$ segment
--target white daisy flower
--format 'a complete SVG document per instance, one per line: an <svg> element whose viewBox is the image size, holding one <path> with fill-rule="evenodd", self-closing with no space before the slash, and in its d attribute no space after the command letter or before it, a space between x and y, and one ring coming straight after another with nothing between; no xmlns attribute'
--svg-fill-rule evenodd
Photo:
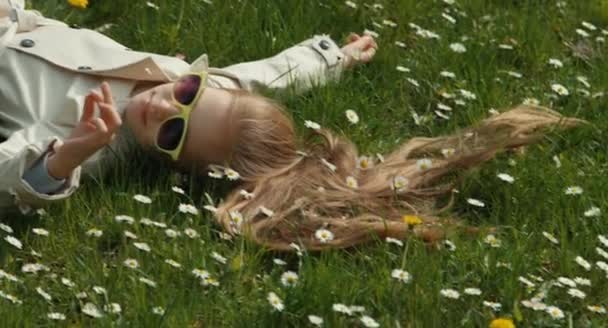
<svg viewBox="0 0 608 328"><path fill-rule="evenodd" d="M142 277L141 278L140 276L139 281L151 287L156 288L157 286L156 282L150 279Z"/></svg>
<svg viewBox="0 0 608 328"><path fill-rule="evenodd" d="M356 9L357 8L357 4L355 2L351 1L345 1L345 5L354 9Z"/></svg>
<svg viewBox="0 0 608 328"><path fill-rule="evenodd" d="M183 266L180 263L174 260L170 259L165 259L165 261L164 262L171 266L175 268L180 268Z"/></svg>
<svg viewBox="0 0 608 328"><path fill-rule="evenodd" d="M202 279L206 278L210 276L210 274L208 271L201 269L193 269L192 272L193 275L200 279Z"/></svg>
<svg viewBox="0 0 608 328"><path fill-rule="evenodd" d="M470 295L477 296L482 294L481 290L477 288L466 288L465 290L464 288L464 293Z"/></svg>
<svg viewBox="0 0 608 328"><path fill-rule="evenodd" d="M37 287L36 290L37 293L41 296L47 301L52 301L52 299L51 295L46 292L45 290L40 287Z"/></svg>
<svg viewBox="0 0 608 328"><path fill-rule="evenodd" d="M267 298L268 301L272 307L276 310L280 312L281 311L284 309L284 305L281 299L273 292L269 292Z"/></svg>
<svg viewBox="0 0 608 328"><path fill-rule="evenodd" d="M512 183L514 182L514 178L510 175L505 173L500 173L496 175L498 176L497 177L503 181L507 182L508 183Z"/></svg>
<svg viewBox="0 0 608 328"><path fill-rule="evenodd" d="M357 180L353 177L352 176L348 176L346 179L346 184L349 188L353 189L357 189L358 188L358 184Z"/></svg>
<svg viewBox="0 0 608 328"><path fill-rule="evenodd" d="M570 186L566 188L564 193L567 195L579 195L583 193L583 189L579 186Z"/></svg>
<svg viewBox="0 0 608 328"><path fill-rule="evenodd" d="M406 271L399 269L393 269L391 273L391 277L400 281L404 283L409 283L411 279L411 275Z"/></svg>
<svg viewBox="0 0 608 328"><path fill-rule="evenodd" d="M215 251L211 253L211 257L218 262L222 264L226 264L227 263L227 259Z"/></svg>
<svg viewBox="0 0 608 328"><path fill-rule="evenodd" d="M582 29L578 29L578 27L575 31L577 34L584 38L588 38L590 35L589 33Z"/></svg>
<svg viewBox="0 0 608 328"><path fill-rule="evenodd" d="M394 28L398 26L398 24L391 20L385 19L384 19L382 23L387 26Z"/></svg>
<svg viewBox="0 0 608 328"><path fill-rule="evenodd" d="M1 269L0 270L0 279L6 279L13 282L20 282L20 281L16 276L5 271Z"/></svg>
<svg viewBox="0 0 608 328"><path fill-rule="evenodd" d="M408 68L400 65L397 65L395 69L400 72L407 73L411 72L412 71Z"/></svg>
<svg viewBox="0 0 608 328"><path fill-rule="evenodd" d="M560 68L563 67L563 63L558 59L552 58L550 58L548 62L549 64L550 65L556 68Z"/></svg>
<svg viewBox="0 0 608 328"><path fill-rule="evenodd" d="M160 7L158 5L151 1L147 1L146 4L146 6L153 9L158 11L159 9L160 11Z"/></svg>
<svg viewBox="0 0 608 328"><path fill-rule="evenodd" d="M530 308L534 310L535 311L544 311L547 309L547 305L539 300L540 299L533 299L529 300L522 300L521 302L524 307Z"/></svg>
<svg viewBox="0 0 608 328"><path fill-rule="evenodd" d="M188 204L181 203L178 208L179 211L183 213L195 215L198 215L198 210L195 206Z"/></svg>
<svg viewBox="0 0 608 328"><path fill-rule="evenodd" d="M288 263L283 260L279 258L275 258L274 257L273 262L276 265L283 266L288 265L286 264Z"/></svg>
<svg viewBox="0 0 608 328"><path fill-rule="evenodd" d="M126 238L133 239L138 239L137 235L136 235L130 231L126 230L123 233Z"/></svg>
<svg viewBox="0 0 608 328"><path fill-rule="evenodd" d="M578 264L586 270L589 271L591 268L591 264L583 258L581 256L577 256L575 259L575 260L577 263Z"/></svg>
<svg viewBox="0 0 608 328"><path fill-rule="evenodd" d="M321 162L328 168L332 171L335 172L337 168L336 166L325 159L323 158L321 158Z"/></svg>
<svg viewBox="0 0 608 328"><path fill-rule="evenodd" d="M9 226L5 224L0 223L0 229L3 230L8 233L11 234L13 233L13 229Z"/></svg>
<svg viewBox="0 0 608 328"><path fill-rule="evenodd" d="M395 41L394 45L395 44L398 47L402 48L406 48L408 46L403 42L399 41Z"/></svg>
<svg viewBox="0 0 608 328"><path fill-rule="evenodd" d="M298 281L299 277L298 277L297 273L296 273L292 271L285 271L281 276L280 280L282 285L287 287L291 287L296 285Z"/></svg>
<svg viewBox="0 0 608 328"><path fill-rule="evenodd" d="M451 241L447 239L443 241L443 243L444 247L450 251L452 251L452 252L456 250L456 245Z"/></svg>
<svg viewBox="0 0 608 328"><path fill-rule="evenodd" d="M450 71L442 71L438 74L442 77L453 79L457 78L456 77L455 73L454 73Z"/></svg>
<svg viewBox="0 0 608 328"><path fill-rule="evenodd" d="M133 200L134 199L139 202L142 203L146 204L150 204L152 201L153 200L149 197L144 195L139 194L137 194L133 196Z"/></svg>
<svg viewBox="0 0 608 328"><path fill-rule="evenodd" d="M551 85L551 89L556 93L561 96L568 96L569 94L569 93L568 89L564 86L556 83Z"/></svg>
<svg viewBox="0 0 608 328"><path fill-rule="evenodd" d="M117 303L109 303L111 304L106 304L104 307L104 311L114 314L118 314L122 312L122 307Z"/></svg>
<svg viewBox="0 0 608 328"><path fill-rule="evenodd" d="M588 82L588 78L584 76L578 76L576 77L577 81L578 81L586 87L589 88L591 87L590 83Z"/></svg>
<svg viewBox="0 0 608 328"><path fill-rule="evenodd" d="M502 306L500 303L493 302L484 300L483 303L483 305L490 308L494 311L497 312L501 310Z"/></svg>
<svg viewBox="0 0 608 328"><path fill-rule="evenodd" d="M545 311L554 319L563 319L565 316L562 310L559 308L555 306L548 306Z"/></svg>
<svg viewBox="0 0 608 328"><path fill-rule="evenodd" d="M336 312L343 313L349 315L349 316L352 315L352 311L349 307L345 305L340 303L337 303L332 305L332 310Z"/></svg>
<svg viewBox="0 0 608 328"><path fill-rule="evenodd" d="M240 178L240 174L236 171L230 168L225 168L224 173L227 178L232 181L238 180Z"/></svg>
<svg viewBox="0 0 608 328"><path fill-rule="evenodd" d="M606 237L602 235L598 235L598 240L605 246L603 247L608 247L608 237Z"/></svg>
<svg viewBox="0 0 608 328"><path fill-rule="evenodd" d="M526 278L522 276L520 276L519 275L518 280L524 284L529 288L531 288L535 287L535 284L533 282Z"/></svg>
<svg viewBox="0 0 608 328"><path fill-rule="evenodd" d="M372 36L372 37L377 39L378 37L379 39L379 34L376 32L372 30L366 29L364 29L363 34L366 35Z"/></svg>
<svg viewBox="0 0 608 328"><path fill-rule="evenodd" d="M118 215L116 216L115 217L115 221L119 222L123 222L129 224L133 224L134 222L134 218L130 216L126 215Z"/></svg>
<svg viewBox="0 0 608 328"><path fill-rule="evenodd" d="M401 240L390 237L386 237L385 240L387 243L391 243L401 247L404 245L402 241Z"/></svg>
<svg viewBox="0 0 608 328"><path fill-rule="evenodd" d="M606 314L607 312L605 307L600 305L588 305L587 308L590 311L601 314Z"/></svg>
<svg viewBox="0 0 608 328"><path fill-rule="evenodd" d="M459 89L459 91L464 98L470 100L475 100L477 99L476 95L472 92L464 89Z"/></svg>
<svg viewBox="0 0 608 328"><path fill-rule="evenodd" d="M542 235L551 242L555 244L559 244L559 241L551 234L543 230Z"/></svg>
<svg viewBox="0 0 608 328"><path fill-rule="evenodd" d="M274 215L274 211L273 211L269 209L264 206L260 206L258 209L261 213L268 217L272 217Z"/></svg>
<svg viewBox="0 0 608 328"><path fill-rule="evenodd" d="M586 211L584 212L584 216L587 217L598 217L601 215L601 211L600 208L593 206Z"/></svg>
<svg viewBox="0 0 608 328"><path fill-rule="evenodd" d="M363 315L360 319L360 320L365 327L370 328L375 328L380 327L379 323L369 316L365 315Z"/></svg>
<svg viewBox="0 0 608 328"><path fill-rule="evenodd" d="M440 292L441 296L443 296L447 298L456 299L457 299L460 297L460 293L457 291L453 289L441 289Z"/></svg>
<svg viewBox="0 0 608 328"><path fill-rule="evenodd" d="M135 269L139 268L139 264L137 260L132 258L128 258L124 260L123 263L125 266L131 269Z"/></svg>
<svg viewBox="0 0 608 328"><path fill-rule="evenodd" d="M596 263L595 263L598 268L606 272L607 275L608 273L608 263L601 261L596 261Z"/></svg>
<svg viewBox="0 0 608 328"><path fill-rule="evenodd" d="M195 230L191 228L188 228L184 229L184 234L186 234L189 238L194 239L199 237L199 233Z"/></svg>
<svg viewBox="0 0 608 328"><path fill-rule="evenodd" d="M240 232L241 227L243 222L244 222L244 218L242 214L238 211L234 210L236 211L231 211L229 212L230 218L230 224L233 229L234 232L236 233Z"/></svg>
<svg viewBox="0 0 608 328"><path fill-rule="evenodd" d="M451 16L446 13L442 13L441 16L447 21L452 24L456 24L456 20L455 18Z"/></svg>
<svg viewBox="0 0 608 328"><path fill-rule="evenodd" d="M461 43L457 42L455 43L451 43L449 46L451 50L457 53L463 53L467 51L466 47Z"/></svg>
<svg viewBox="0 0 608 328"><path fill-rule="evenodd" d="M608 259L608 252L599 247L596 247L595 249L597 254L605 258L606 259Z"/></svg>
<svg viewBox="0 0 608 328"><path fill-rule="evenodd" d="M455 149L453 148L443 148L445 149L441 149L441 154L446 158L453 156L455 153Z"/></svg>
<svg viewBox="0 0 608 328"><path fill-rule="evenodd" d="M46 266L42 264L38 263L27 263L23 265L22 264L21 270L22 272L27 273L36 273L40 271L50 271L50 269Z"/></svg>
<svg viewBox="0 0 608 328"><path fill-rule="evenodd" d="M359 156L357 160L357 168L363 170L369 169L369 168L373 167L374 163L372 158L367 156Z"/></svg>
<svg viewBox="0 0 608 328"><path fill-rule="evenodd" d="M179 194L185 194L185 193L183 189L176 186L174 186L170 189L173 189L171 190Z"/></svg>
<svg viewBox="0 0 608 328"><path fill-rule="evenodd" d="M499 49L506 50L512 50L515 48L511 45L507 44L499 44L498 47Z"/></svg>
<svg viewBox="0 0 608 328"><path fill-rule="evenodd" d="M439 117L443 119L448 120L450 119L450 116L448 114L444 114L443 112L436 110L433 112Z"/></svg>
<svg viewBox="0 0 608 328"><path fill-rule="evenodd" d="M103 315L101 311L99 310L95 304L88 302L83 306L82 311L83 313L91 317L95 318L99 318L103 317Z"/></svg>
<svg viewBox="0 0 608 328"><path fill-rule="evenodd" d="M314 315L308 315L308 319L310 323L318 327L320 327L322 326L324 321L323 320L321 317Z"/></svg>
<svg viewBox="0 0 608 328"><path fill-rule="evenodd" d="M573 280L569 278L565 277L558 277L557 281L561 284L565 285L569 287L574 288L576 287L576 282Z"/></svg>
<svg viewBox="0 0 608 328"><path fill-rule="evenodd" d="M451 107L444 104L440 102L437 104L437 108L440 110L447 111L452 111L452 108Z"/></svg>
<svg viewBox="0 0 608 328"><path fill-rule="evenodd" d="M211 205L205 205L203 208L208 211L214 213L218 212L217 211L217 208Z"/></svg>
<svg viewBox="0 0 608 328"><path fill-rule="evenodd" d="M165 229L165 235L170 238L174 238L178 237L179 234L180 233L172 229Z"/></svg>
<svg viewBox="0 0 608 328"><path fill-rule="evenodd" d="M94 292L100 295L107 295L107 290L104 288L100 286L93 286L93 288Z"/></svg>
<svg viewBox="0 0 608 328"><path fill-rule="evenodd" d="M304 122L305 127L315 130L319 130L321 128L320 124L317 123L313 121L307 120L305 120L305 124Z"/></svg>
<svg viewBox="0 0 608 328"><path fill-rule="evenodd" d="M15 296L11 294L4 293L4 292L0 290L0 297L9 300L11 303L16 304L22 304L23 302Z"/></svg>
<svg viewBox="0 0 608 328"><path fill-rule="evenodd" d="M52 312L47 314L47 318L52 320L63 321L67 318L66 317L64 314L57 312Z"/></svg>
<svg viewBox="0 0 608 328"><path fill-rule="evenodd" d="M576 277L573 279L577 285L587 286L591 286L591 281L588 279L580 277Z"/></svg>
<svg viewBox="0 0 608 328"><path fill-rule="evenodd" d="M42 228L34 228L32 229L33 233L34 233L41 236L48 236L50 232Z"/></svg>
<svg viewBox="0 0 608 328"><path fill-rule="evenodd" d="M241 189L239 192L239 194L243 196L246 200L250 200L254 198L255 197L254 193L248 192L247 190Z"/></svg>
<svg viewBox="0 0 608 328"><path fill-rule="evenodd" d="M485 207L485 203L480 200L472 198L468 198L467 201L468 204L478 207Z"/></svg>
<svg viewBox="0 0 608 328"><path fill-rule="evenodd" d="M598 28L594 25L588 22L584 21L582 21L581 24L582 26L590 31L596 31L597 29Z"/></svg>
<svg viewBox="0 0 608 328"><path fill-rule="evenodd" d="M20 249L21 250L23 246L22 242L18 239L10 235L6 235L8 236L5 236L4 240L16 248Z"/></svg>
<svg viewBox="0 0 608 328"><path fill-rule="evenodd" d="M322 243L326 243L334 239L334 234L330 231L326 229L322 228L315 231L315 238L319 240Z"/></svg>
<svg viewBox="0 0 608 328"><path fill-rule="evenodd" d="M348 120L351 124L357 124L359 121L359 117L357 113L353 110L351 109L349 109L345 111L345 114Z"/></svg>
<svg viewBox="0 0 608 328"><path fill-rule="evenodd" d="M161 315L161 316L165 314L165 309L163 307L157 306L152 309L152 312L157 315Z"/></svg>
<svg viewBox="0 0 608 328"><path fill-rule="evenodd" d="M424 171L429 169L432 168L433 164L431 159L427 158L424 158L417 160L416 165L419 171Z"/></svg>
<svg viewBox="0 0 608 328"><path fill-rule="evenodd" d="M411 84L417 88L421 86L420 85L418 81L412 78L407 77L406 80Z"/></svg>
<svg viewBox="0 0 608 328"><path fill-rule="evenodd" d="M485 238L484 241L485 243L490 245L492 247L497 248L501 246L501 240L495 237L496 236L492 234L488 234Z"/></svg>
<svg viewBox="0 0 608 328"><path fill-rule="evenodd" d="M143 242L134 242L133 245L134 246L138 249L146 252L150 252L151 250L150 246L147 243Z"/></svg>
<svg viewBox="0 0 608 328"><path fill-rule="evenodd" d="M409 184L409 180L406 178L402 176L398 176L393 179L391 186L391 189L396 191L398 192L402 192L406 190Z"/></svg>

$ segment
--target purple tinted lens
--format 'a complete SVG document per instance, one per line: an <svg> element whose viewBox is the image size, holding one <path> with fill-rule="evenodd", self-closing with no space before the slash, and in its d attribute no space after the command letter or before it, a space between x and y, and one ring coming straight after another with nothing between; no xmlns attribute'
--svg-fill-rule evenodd
<svg viewBox="0 0 608 328"><path fill-rule="evenodd" d="M167 121L161 126L157 136L157 144L161 149L168 150L173 150L177 148L182 137L184 130L184 120L181 118L174 118Z"/></svg>
<svg viewBox="0 0 608 328"><path fill-rule="evenodd" d="M176 101L183 105L189 105L193 102L196 95L200 87L201 83L201 77L196 75L187 75L180 78L179 80L175 82L174 90L174 94Z"/></svg>

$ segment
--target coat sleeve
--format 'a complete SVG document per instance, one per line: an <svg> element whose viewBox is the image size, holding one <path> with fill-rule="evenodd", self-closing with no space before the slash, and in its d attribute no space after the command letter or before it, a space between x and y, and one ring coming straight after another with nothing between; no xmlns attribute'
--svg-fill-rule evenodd
<svg viewBox="0 0 608 328"><path fill-rule="evenodd" d="M51 203L61 201L67 198L78 188L80 179L80 167L76 168L67 179L63 187L52 194L38 193L22 176L45 155L50 151L52 146L58 139L57 137L36 138L41 132L33 130L41 127L37 125L15 132L4 142L0 144L0 214L18 207L24 214L33 209L40 208Z"/></svg>
<svg viewBox="0 0 608 328"><path fill-rule="evenodd" d="M236 64L220 69L209 68L210 76L221 76L217 80L221 87L232 88L241 88L251 91L255 91L261 87L276 89L285 89L292 86L296 92L303 92L316 85L323 85L329 81L338 80L344 67L345 57L337 44L327 35L317 35L283 51L276 55L266 59Z"/></svg>

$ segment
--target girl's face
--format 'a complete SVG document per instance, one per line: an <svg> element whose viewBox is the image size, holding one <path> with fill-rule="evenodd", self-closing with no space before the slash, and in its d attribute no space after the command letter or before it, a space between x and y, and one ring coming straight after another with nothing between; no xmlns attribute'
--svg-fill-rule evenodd
<svg viewBox="0 0 608 328"><path fill-rule="evenodd" d="M207 87L200 96L197 102L193 105L183 146L177 162L178 166L185 169L190 168L203 169L205 165L212 163L222 163L229 158L235 132L231 127L231 109L234 96L229 91ZM125 122L132 131L138 143L147 149L155 151L155 141L162 122L169 117L178 113L180 109L173 102L172 92L174 83L165 83L137 94L130 100L125 109Z"/></svg>

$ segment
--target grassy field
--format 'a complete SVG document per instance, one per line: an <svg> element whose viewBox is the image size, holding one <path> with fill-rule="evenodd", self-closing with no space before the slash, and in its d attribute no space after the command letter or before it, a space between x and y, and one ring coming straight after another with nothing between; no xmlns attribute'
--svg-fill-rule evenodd
<svg viewBox="0 0 608 328"><path fill-rule="evenodd" d="M403 246L381 240L357 248L301 255L272 253L241 239L223 240L218 227L204 208L206 192L217 202L231 189L224 182L180 176L157 168L142 156L127 167L115 168L103 180L86 179L76 195L64 203L47 209L45 215L0 217L0 222L13 228L0 230L0 237L14 236L24 244L21 250L2 240L0 248L0 316L3 327L58 326L217 327L264 327L313 326L308 315L320 316L325 327L381 326L386 327L482 327L499 317L512 319L518 327L608 327L608 314L601 312L608 304L608 176L608 112L606 107L608 15L608 1L480 0L384 0L374 3L334 1L282 0L219 1L171 0L139 1L91 1L87 10L72 10L65 1L45 0L29 4L46 15L91 29L104 27L107 35L134 49L171 55L182 52L190 61L207 52L214 67L270 56L315 34L326 33L340 41L351 31L375 30L380 49L374 61L351 72L340 81L300 95L276 95L290 110L303 134L305 119L313 120L354 140L362 154L386 153L411 136L438 136L479 121L493 112L527 101L537 101L566 115L586 119L593 124L565 132L551 133L539 144L528 148L524 156L505 154L466 176L449 215L482 227L498 227L494 241L484 234L478 236L450 235L449 240L455 247L428 247L419 239L402 240ZM298 274L297 284L285 287L280 278L289 270ZM343 112L354 108L362 122L350 125ZM180 203L195 205L201 212L195 215L179 212ZM273 291L285 305L280 312L266 298ZM409 283L392 277L394 268L409 272ZM133 225L115 220L118 214L135 218ZM133 198L137 193L150 197L151 204L140 203ZM483 209L467 203L469 197L485 202ZM514 177L512 184L497 178L500 172ZM211 277L199 278L192 271L205 269ZM49 318L49 312L66 316L63 322ZM463 98L460 88L474 93L475 99ZM439 102L452 107L451 111L436 109ZM183 188L185 195L172 191L173 185ZM445 93L456 94L456 99L445 99Z"/></svg>

